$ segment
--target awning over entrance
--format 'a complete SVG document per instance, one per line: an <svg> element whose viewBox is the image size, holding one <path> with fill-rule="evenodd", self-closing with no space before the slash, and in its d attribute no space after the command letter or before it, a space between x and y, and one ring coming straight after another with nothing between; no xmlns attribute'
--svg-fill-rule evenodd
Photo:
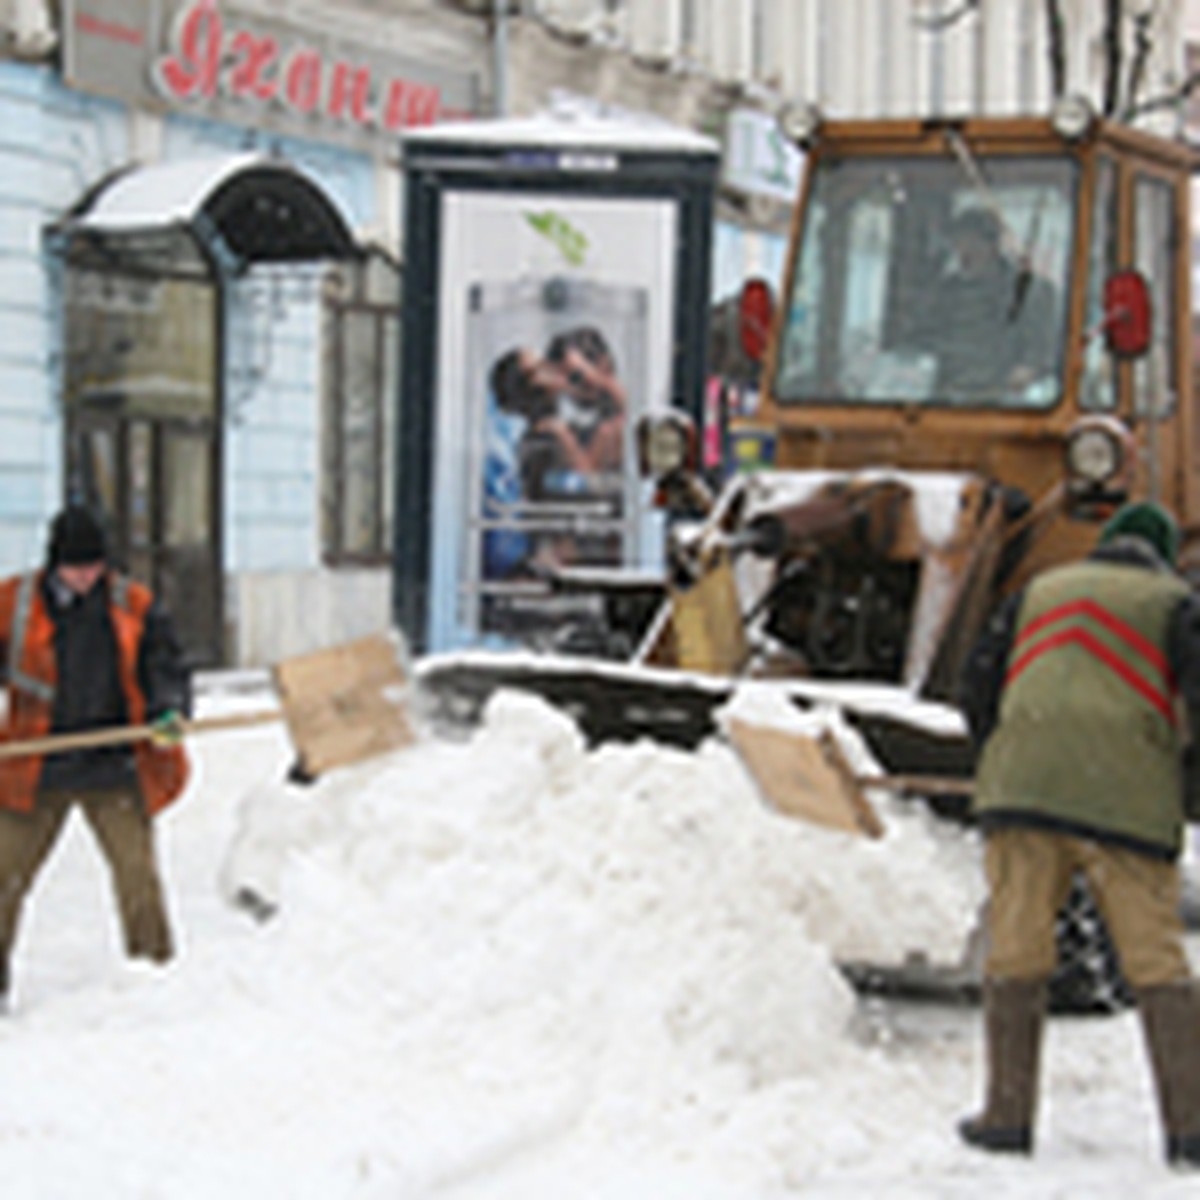
<svg viewBox="0 0 1200 1200"><path fill-rule="evenodd" d="M96 184L49 232L73 261L115 270L147 271L159 275L210 275L239 272L252 264L355 257L360 251L342 214L326 192L298 168L282 160L252 153L125 168Z"/></svg>

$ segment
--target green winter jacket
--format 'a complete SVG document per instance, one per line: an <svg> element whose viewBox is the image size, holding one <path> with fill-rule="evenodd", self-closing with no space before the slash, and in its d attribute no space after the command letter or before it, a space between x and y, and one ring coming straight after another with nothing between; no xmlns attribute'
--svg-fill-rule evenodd
<svg viewBox="0 0 1200 1200"><path fill-rule="evenodd" d="M997 726L986 742L978 768L975 807L983 825L1016 824L1040 825L1118 842L1166 858L1176 858L1182 846L1183 824L1181 751L1182 721L1165 650L1172 611L1189 589L1175 574L1091 560L1046 572L1029 586L1019 610L1015 636L1008 658Z"/></svg>

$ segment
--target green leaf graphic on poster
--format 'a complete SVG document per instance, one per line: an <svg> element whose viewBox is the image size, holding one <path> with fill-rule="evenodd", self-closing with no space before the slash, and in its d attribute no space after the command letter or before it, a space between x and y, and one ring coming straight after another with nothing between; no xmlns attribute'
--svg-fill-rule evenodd
<svg viewBox="0 0 1200 1200"><path fill-rule="evenodd" d="M525 213L525 218L531 227L554 245L570 265L578 267L583 265L589 248L589 241L586 235L558 213L550 210L538 213Z"/></svg>

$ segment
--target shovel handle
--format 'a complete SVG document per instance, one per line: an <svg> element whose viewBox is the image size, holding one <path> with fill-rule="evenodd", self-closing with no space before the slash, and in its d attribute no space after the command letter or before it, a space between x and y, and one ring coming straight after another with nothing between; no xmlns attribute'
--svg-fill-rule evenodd
<svg viewBox="0 0 1200 1200"><path fill-rule="evenodd" d="M0 760L18 757L50 754L80 749L126 744L153 738L156 729L151 724L139 724L56 734L10 742L0 742ZM284 720L280 710L261 710L250 712L207 717L183 721L182 726L185 735L246 727Z"/></svg>
<svg viewBox="0 0 1200 1200"><path fill-rule="evenodd" d="M902 794L959 795L973 795L975 786L972 779L958 777L931 775L883 775L879 776L857 776L856 781L861 787L876 788Z"/></svg>

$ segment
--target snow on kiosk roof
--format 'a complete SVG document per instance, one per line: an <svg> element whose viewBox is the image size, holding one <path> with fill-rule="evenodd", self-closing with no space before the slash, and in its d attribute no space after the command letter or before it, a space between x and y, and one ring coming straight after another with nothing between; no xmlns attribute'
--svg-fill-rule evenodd
<svg viewBox="0 0 1200 1200"><path fill-rule="evenodd" d="M462 146L474 145L492 147L521 146L552 149L573 148L627 152L716 155L720 149L712 139L685 129L655 122L639 122L615 118L543 116L539 117L450 122L413 130L404 136L405 144L449 143Z"/></svg>
<svg viewBox="0 0 1200 1200"><path fill-rule="evenodd" d="M219 270L236 272L253 263L353 257L358 251L353 234L334 201L319 184L286 160L250 153L121 168L94 185L49 232L75 260L101 259L164 274L209 275Z"/></svg>

